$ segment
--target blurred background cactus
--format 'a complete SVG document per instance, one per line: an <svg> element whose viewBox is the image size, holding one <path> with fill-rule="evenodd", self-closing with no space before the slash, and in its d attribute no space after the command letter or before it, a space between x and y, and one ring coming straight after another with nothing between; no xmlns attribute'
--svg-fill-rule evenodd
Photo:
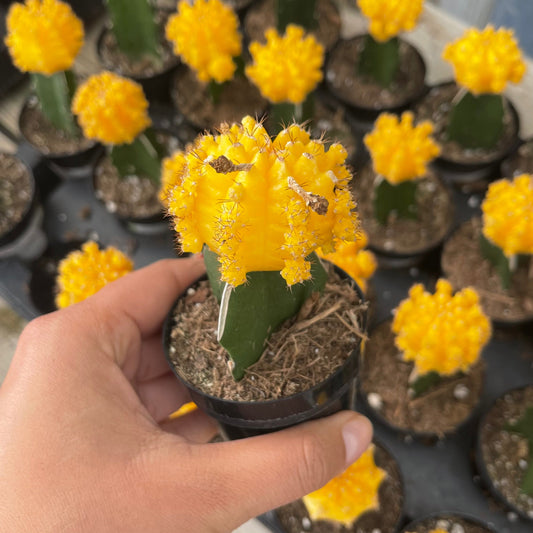
<svg viewBox="0 0 533 533"><path fill-rule="evenodd" d="M522 491L529 496L533 496L533 406L528 406L525 411L522 417L518 420L511 422L507 425L507 430L522 436L527 440L528 448L528 465L522 481L521 488Z"/></svg>
<svg viewBox="0 0 533 533"><path fill-rule="evenodd" d="M276 0L277 29L280 33L284 33L289 23L303 27L306 31L310 31L314 29L317 23L315 16L316 0Z"/></svg>
<svg viewBox="0 0 533 533"><path fill-rule="evenodd" d="M68 4L57 0L26 0L25 4L13 3L9 11L6 22L7 34L5 41L14 63L21 71L30 73L35 91L39 100L41 111L53 126L71 137L79 136L80 132L70 108L73 95L76 88L76 82L73 74L70 70L84 42L84 31L82 21L77 18Z"/></svg>
<svg viewBox="0 0 533 533"><path fill-rule="evenodd" d="M406 218L417 218L416 196L417 190L417 180L426 176L428 163L439 154L440 149L430 136L433 130L433 126L429 121L425 121L414 127L413 122L414 116L412 112L404 112L400 119L395 115L384 113L379 116L372 131L364 137L364 142L370 153L374 171L377 177L374 194L374 214L380 224L385 225L390 215Z"/></svg>
<svg viewBox="0 0 533 533"><path fill-rule="evenodd" d="M508 82L517 83L522 79L526 67L512 30L501 28L496 30L490 25L483 30L474 28L468 29L460 39L447 45L443 52L443 58L453 65L456 81L461 88L453 103L448 123L447 132L448 138L455 141L465 148L480 148L489 149L496 145L502 134L504 121L504 103L502 94Z"/></svg>

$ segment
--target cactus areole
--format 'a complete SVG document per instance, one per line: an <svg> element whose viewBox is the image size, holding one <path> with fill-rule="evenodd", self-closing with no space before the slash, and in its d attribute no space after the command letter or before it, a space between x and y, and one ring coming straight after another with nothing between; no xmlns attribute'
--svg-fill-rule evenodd
<svg viewBox="0 0 533 533"><path fill-rule="evenodd" d="M355 206L348 189L350 174L345 165L346 152L340 144L334 144L327 150L322 141L312 140L308 132L296 124L287 128L272 140L262 125L250 117L245 117L240 124L222 125L219 136L201 135L184 155L176 170L173 183L166 184L168 211L172 217L184 251L199 252L203 250L209 277L214 292L220 300L218 338L231 357L233 375L237 379L243 377L246 368L258 360L263 351L268 336L285 320L296 314L308 296L323 289L326 281L325 272L314 251L320 247L328 251L333 251L335 240L354 241L357 236L357 220L354 210Z"/></svg>

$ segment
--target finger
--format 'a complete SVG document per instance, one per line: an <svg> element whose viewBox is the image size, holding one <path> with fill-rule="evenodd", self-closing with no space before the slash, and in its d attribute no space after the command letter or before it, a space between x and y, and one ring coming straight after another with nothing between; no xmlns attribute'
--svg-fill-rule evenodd
<svg viewBox="0 0 533 533"><path fill-rule="evenodd" d="M182 386L174 375L168 369L168 373L151 380L139 383L136 388L139 398L156 422L161 422L185 403L190 401L190 395L186 388Z"/></svg>
<svg viewBox="0 0 533 533"><path fill-rule="evenodd" d="M170 367L165 357L162 342L162 334L159 332L149 338L144 340L141 346L139 360L129 362L123 366L123 371L128 379L134 380L137 384L154 379L168 373Z"/></svg>
<svg viewBox="0 0 533 533"><path fill-rule="evenodd" d="M372 436L371 422L359 414L349 411L345 411L332 416L310 422L282 431L238 441L220 443L194 448L191 467L209 472L210 479L209 494L205 495L205 487L198 488L209 501L217 501L215 512L220 516L214 517L229 526L236 527L250 518L295 500L321 487L355 461L368 446ZM168 458L165 464L176 464L175 459ZM169 469L167 473L175 477L177 473Z"/></svg>
<svg viewBox="0 0 533 533"><path fill-rule="evenodd" d="M160 424L161 429L167 432L183 437L193 443L206 443L213 439L218 433L218 426L216 422L202 411L198 409L175 419L170 419L165 421Z"/></svg>

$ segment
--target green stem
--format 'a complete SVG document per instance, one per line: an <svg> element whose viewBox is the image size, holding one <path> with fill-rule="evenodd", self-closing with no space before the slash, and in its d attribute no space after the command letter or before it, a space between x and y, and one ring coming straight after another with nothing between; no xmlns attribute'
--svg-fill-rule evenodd
<svg viewBox="0 0 533 533"><path fill-rule="evenodd" d="M112 23L112 30L120 50L132 59L138 59L146 55L152 56L155 60L160 60L158 29L154 19L154 15L149 0L106 0L107 7Z"/></svg>
<svg viewBox="0 0 533 533"><path fill-rule="evenodd" d="M492 264L496 271L500 279L502 286L502 288L506 290L510 288L512 273L509 258L504 253L502 249L490 241L481 233L479 239L480 249L482 256Z"/></svg>
<svg viewBox="0 0 533 533"><path fill-rule="evenodd" d="M225 83L217 83L216 81L212 80L211 80L208 85L208 90L210 97L212 101L215 106L219 103L221 94L223 90L224 84Z"/></svg>
<svg viewBox="0 0 533 533"><path fill-rule="evenodd" d="M131 144L116 145L112 147L110 155L113 163L122 178L131 175L136 175L140 177L147 177L157 184L160 182L160 177L161 161L163 153L163 149L157 142L152 132L148 130L139 135Z"/></svg>
<svg viewBox="0 0 533 533"><path fill-rule="evenodd" d="M54 127L65 132L68 136L77 137L81 134L71 110L71 101L76 88L75 77L71 71L62 71L49 76L36 73L31 74L32 79L35 90L40 103L41 111Z"/></svg>
<svg viewBox="0 0 533 533"><path fill-rule="evenodd" d="M295 104L288 102L276 103L271 106L270 117L270 133L275 136L287 126L295 122L299 124L312 120L314 115L314 94L310 93L302 104Z"/></svg>
<svg viewBox="0 0 533 533"><path fill-rule="evenodd" d="M315 13L316 0L276 0L277 28L280 33L283 33L288 25L292 23L303 27L308 31L314 29L317 24Z"/></svg>
<svg viewBox="0 0 533 533"><path fill-rule="evenodd" d="M390 184L386 179L382 179L382 181L376 186L374 196L374 209L375 217L381 225L386 225L389 216L393 211L399 218L417 219L417 213L416 197L417 185L414 180L406 181L397 185Z"/></svg>
<svg viewBox="0 0 533 533"><path fill-rule="evenodd" d="M383 87L388 87L393 82L397 75L400 63L399 52L399 43L398 38L392 38L384 42L377 42L369 33L365 38L364 46L359 59L358 70L360 74L372 78L375 82Z"/></svg>
<svg viewBox="0 0 533 533"><path fill-rule="evenodd" d="M451 109L447 131L448 139L458 142L464 148L483 148L488 149L496 145L501 136L503 129L504 106L502 96L498 94L488 94L474 95L467 91Z"/></svg>

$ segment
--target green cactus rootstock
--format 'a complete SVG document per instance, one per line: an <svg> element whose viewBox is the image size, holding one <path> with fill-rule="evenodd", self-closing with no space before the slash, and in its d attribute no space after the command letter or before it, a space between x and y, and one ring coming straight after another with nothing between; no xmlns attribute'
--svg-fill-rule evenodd
<svg viewBox="0 0 533 533"><path fill-rule="evenodd" d="M451 109L447 130L448 139L455 141L465 148L476 148L489 149L495 146L502 135L503 129L504 110L503 97L499 94L486 94L474 95L467 91Z"/></svg>
<svg viewBox="0 0 533 533"><path fill-rule="evenodd" d="M500 279L502 286L502 288L506 290L510 288L512 274L509 262L509 258L505 256L503 250L498 246L489 241L482 233L479 238L480 250L484 258L486 258L494 267Z"/></svg>
<svg viewBox="0 0 533 533"><path fill-rule="evenodd" d="M138 59L144 56L151 56L156 63L160 61L160 57L158 33L158 29L154 19L154 15L152 7L149 0L105 0L110 18L112 23L112 31L116 39L120 50L132 59Z"/></svg>
<svg viewBox="0 0 533 533"><path fill-rule="evenodd" d="M415 398L420 396L426 392L434 386L438 384L442 381L442 377L439 373L435 371L431 371L426 374L416 377L410 384L410 388L412 391Z"/></svg>
<svg viewBox="0 0 533 533"><path fill-rule="evenodd" d="M232 372L235 379L239 380L243 377L247 368L259 360L265 348L265 344L269 337L284 321L297 314L302 305L312 293L322 291L326 284L327 274L315 253L308 258L312 263L311 270L311 280L288 287L279 271L253 272L248 274L246 283L234 288L225 283L220 282L219 265L215 254L204 247L204 258L209 279L214 295L220 298L220 308L218 332L219 341L229 354L233 364Z"/></svg>
<svg viewBox="0 0 533 533"><path fill-rule="evenodd" d="M269 120L269 134L276 135L288 126L296 122L301 124L313 121L315 105L314 93L310 93L306 98L302 104L294 104L290 102L275 103L271 105Z"/></svg>
<svg viewBox="0 0 533 533"><path fill-rule="evenodd" d="M162 158L166 155L162 146L158 143L152 130L149 129L142 133L130 144L122 144L112 146L110 153L113 164L122 178L131 175L147 177L157 184L160 182L161 168L161 164Z"/></svg>
<svg viewBox="0 0 533 533"><path fill-rule="evenodd" d="M406 181L396 185L391 184L384 178L376 188L374 192L374 209L375 217L381 225L386 225L389 215L394 212L398 217L402 218L417 219L417 214L416 196L417 186L416 181Z"/></svg>
<svg viewBox="0 0 533 533"><path fill-rule="evenodd" d="M76 88L75 78L72 72L67 70L56 73L50 76L32 72L31 76L33 83L40 105L41 111L54 127L65 132L69 137L78 137L81 133L71 109L71 101Z"/></svg>
<svg viewBox="0 0 533 533"><path fill-rule="evenodd" d="M314 29L317 24L317 20L315 14L316 0L276 0L277 28L280 33L283 33L289 24L295 24L304 28L308 31Z"/></svg>
<svg viewBox="0 0 533 533"><path fill-rule="evenodd" d="M521 490L526 494L533 497L533 406L529 406L526 410L522 418L513 424L508 424L506 427L507 430L518 434L524 437L527 441L529 450L528 467L521 485Z"/></svg>
<svg viewBox="0 0 533 533"><path fill-rule="evenodd" d="M388 88L396 77L398 72L400 62L399 53L399 43L398 38L394 37L384 42L378 42L369 34L366 36L359 60L358 67L359 74L367 76L383 87Z"/></svg>

